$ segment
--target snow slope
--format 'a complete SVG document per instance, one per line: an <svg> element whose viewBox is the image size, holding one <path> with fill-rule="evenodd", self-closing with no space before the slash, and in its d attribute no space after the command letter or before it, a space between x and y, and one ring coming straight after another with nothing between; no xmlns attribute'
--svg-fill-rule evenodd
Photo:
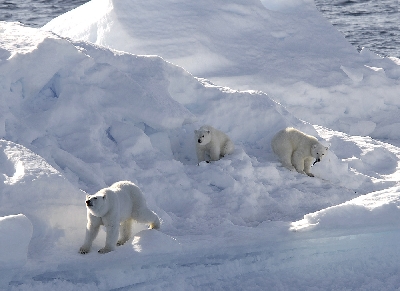
<svg viewBox="0 0 400 291"><path fill-rule="evenodd" d="M359 55L318 15L309 1L272 1L267 4L251 0L244 2L223 2L203 3L168 1L153 28L154 33L135 45L146 49L139 55L108 48L77 38L64 38L41 29L26 28L16 23L0 22L0 178L0 241L6 241L0 253L2 275L0 289L9 290L375 290L397 290L400 286L397 245L399 237L399 170L400 148L396 147L396 103L388 112L384 110L386 99L366 96L362 103L368 109L355 107L352 91L358 96L371 89L395 92L398 88L398 79L378 71L363 69L362 81L348 82L348 74L356 80L359 66L364 66L366 51ZM105 234L102 230L91 253L84 255L77 253L84 238L86 219L84 202L85 192L92 193L119 180L132 180L141 187L149 206L163 219L160 231L148 230L142 225L135 225L135 235L128 243L105 256L95 252L104 244ZM218 55L235 54L242 59L220 70L220 62L214 62L221 75L210 76L220 86L205 78L200 66L176 66L169 57L151 49L164 38L157 29L172 6L185 20L196 7L197 23L205 23L212 16L220 41L208 34L213 30L191 31L193 39L206 39ZM151 23L158 10L147 5L162 5L152 0L140 7L142 20L136 30L112 18L123 12L125 23L136 23L135 1L92 1L61 17L72 17L62 25L70 25L64 32L73 32L79 27L104 40L112 38L115 45L124 43L119 37L141 31L140 25L145 19ZM284 126L294 126L317 137L330 148L328 156L312 168L315 178L288 171L280 165L270 148L271 137ZM206 122L228 134L235 143L236 152L216 162L197 165L192 132ZM259 62L251 59L260 55L223 47L229 43L238 44L257 38L265 56L279 52L273 62L282 62L275 77L265 84L257 76ZM282 38L292 42L274 50L253 31L240 32L246 24L259 29L274 24L282 31L296 30ZM294 85L304 94L314 85L328 99L324 107L307 94L293 96L279 103L274 100L285 96L264 93L257 84L288 91ZM339 124L314 123L314 118L325 120L342 120L339 102L329 103L340 86L346 107L356 109L346 121L349 126L346 133L337 130ZM317 55L302 48L316 26L327 42L313 42ZM301 64L296 71L284 55L289 49L297 63L313 61L321 66L305 73ZM181 48L184 37L174 33L177 25L172 21L165 29L176 39L163 39ZM382 104L376 111L379 118L386 116L385 121L372 118L364 121L360 116L377 103ZM354 134L387 127L382 140ZM232 33L230 25L220 25L228 19L236 25L237 35L231 39L222 39ZM346 63L347 75L339 77L334 65ZM375 60L395 69L396 62L370 55ZM196 62L196 48L187 46L187 59ZM323 72L332 72L331 84L318 78ZM204 50L205 62L215 57L212 52ZM324 49L330 45L339 49L332 54ZM299 114L301 110L313 112L312 116ZM126 46L135 42L130 38L125 38ZM249 76L236 83L241 73ZM236 88L255 89L242 91L225 86ZM83 12L96 11L89 17ZM99 33L100 21L104 30ZM179 32L185 34L189 26Z"/></svg>
<svg viewBox="0 0 400 291"><path fill-rule="evenodd" d="M392 128L400 122L397 110L400 105L399 96L400 61L380 57L366 50L358 53L330 23L324 20L311 0L262 1L258 0L236 1L187 1L165 0L133 1L93 0L84 5L54 19L42 28L66 37L83 40L135 54L155 54L182 67L198 77L204 77L220 85L242 90L260 90L271 95L274 99L282 104L294 115L304 120L354 135L369 135L376 138L400 139L398 132Z"/></svg>

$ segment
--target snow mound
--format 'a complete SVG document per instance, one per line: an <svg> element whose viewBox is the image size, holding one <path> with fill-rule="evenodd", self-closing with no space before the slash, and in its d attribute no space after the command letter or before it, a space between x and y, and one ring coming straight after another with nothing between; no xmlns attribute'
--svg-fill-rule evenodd
<svg viewBox="0 0 400 291"><path fill-rule="evenodd" d="M47 247L53 247L58 243L62 242L67 244L75 240L76 235L75 228L76 225L85 225L85 209L82 207L84 199L84 193L71 185L60 173L47 163L44 159L22 146L8 141L0 140L0 160L5 162L6 168L1 167L0 172L4 180L0 187L1 197L0 212L0 216L12 215L14 213L22 213L32 222L33 228L33 232L32 241L30 247L35 249L35 256L40 255L45 252Z"/></svg>
<svg viewBox="0 0 400 291"><path fill-rule="evenodd" d="M177 252L182 251L182 247L180 243L174 238L164 234L162 232L153 230L143 230L135 235L132 242L133 249L137 252L143 254L154 254L156 255L162 253Z"/></svg>
<svg viewBox="0 0 400 291"><path fill-rule="evenodd" d="M379 135L391 144L398 135L398 63L363 51L359 55L317 12L311 0L259 1L156 1L94 0L50 22L43 30L32 30L15 23L0 23L0 168L0 218L21 212L33 226L26 262L4 280L5 287L11 290L114 290L118 289L201 290L208 289L259 290L357 289L383 290L398 285L398 256L394 250L400 237L398 229L399 147L361 135ZM94 251L84 257L77 252L84 239L86 221L85 192L92 193L119 180L130 180L140 186L150 208L160 216L162 223L160 231L146 230L144 225L135 225L134 235L128 243L103 256ZM326 158L312 168L315 179L283 168L271 151L270 140L276 132L290 125L315 136L330 149ZM235 143L236 152L215 162L197 164L193 131L204 124L209 124L227 133ZM104 245L105 233L102 228L92 248L97 249ZM62 37L45 31L53 27ZM0 240L7 237L0 232Z"/></svg>
<svg viewBox="0 0 400 291"><path fill-rule="evenodd" d="M289 58L292 68L308 68L302 71L303 77L311 81L315 73L327 66L335 73L331 76L322 76L326 81L338 78L340 69L333 66L332 60L339 60L344 53L356 53L347 42L343 41L342 36L325 22L315 8L313 1L294 0L261 2L256 0L226 2L222 1L182 2L171 0L161 2L152 0L147 2L135 1L93 0L77 8L54 19L44 26L42 30L48 30L69 38L89 41L104 46L136 54L158 55L186 69L198 77L233 77L243 85L255 75L260 78L259 82L278 80L284 76L284 80L292 82L298 78L296 70L287 71L288 57L301 52L307 55L303 58ZM325 51L330 52L328 61ZM313 45L318 39L318 46ZM286 8L291 6L295 11ZM327 29L331 34L326 34Z"/></svg>
<svg viewBox="0 0 400 291"><path fill-rule="evenodd" d="M0 219L1 246L2 246L0 254L1 268L5 269L16 266L25 264L27 260L28 245L30 241L32 236L33 228L32 224L28 218L25 215L19 214L17 215L13 215L2 217Z"/></svg>
<svg viewBox="0 0 400 291"><path fill-rule="evenodd" d="M51 31L68 38L83 40L130 53L157 55L184 68L194 75L208 79L215 83L241 90L259 90L267 93L297 117L308 122L351 134L383 138L389 135L394 139L400 139L398 131L393 130L393 124L400 124L397 109L400 105L398 94L400 86L400 67L395 58L382 58L364 49L359 53L318 12L313 1L303 0L265 1L252 0L227 2L223 0L193 2L170 0L161 2L154 0L144 1L118 0L92 0L84 5L54 19L43 27L44 31Z"/></svg>
<svg viewBox="0 0 400 291"><path fill-rule="evenodd" d="M2 217L0 217L0 269L1 273L0 282L0 287L5 288L14 274L18 272L21 267L24 266L27 261L28 246L32 236L33 229L32 224L28 218L21 214L13 215Z"/></svg>
<svg viewBox="0 0 400 291"><path fill-rule="evenodd" d="M347 201L372 189L379 190L387 184L382 177L396 171L397 156L379 149L390 168L382 169L381 175L376 175L367 169L379 164L376 160L380 154L363 156L364 169L353 165L359 172L354 171L349 162L340 159L335 155L336 148L332 146L327 158L312 169L318 179L312 180L282 168L270 148L270 140L275 133L284 127L293 126L310 134L319 135L313 126L294 117L281 105L261 91L240 91L216 85L206 79L196 78L183 69L165 61L161 57L139 56L107 49L86 42L66 40L52 36L39 43L33 38L36 48L29 54L17 53L0 65L0 74L6 77L0 79L0 92L6 96L0 126L6 139L17 142L39 154L51 167L50 176L61 174L76 187L91 193L120 180L130 180L138 184L147 196L150 205L164 220L164 228L175 234L186 232L184 225L192 225L190 232L197 233L226 221L243 226L256 226L264 221L295 220L310 212ZM204 124L210 124L228 134L237 146L234 154L209 166L203 163L197 168L193 131ZM15 161L6 171L17 169L6 181L17 181L23 170ZM40 75L19 70L32 64L43 64ZM70 198L72 205L80 205L74 193ZM24 41L29 42L28 30ZM358 151L359 145L354 145L354 152ZM21 27L21 35L26 30Z"/></svg>
<svg viewBox="0 0 400 291"><path fill-rule="evenodd" d="M394 187L389 189L375 192L360 196L345 203L335 206L327 208L317 212L305 215L303 219L292 223L291 229L297 231L313 229L314 230L321 230L328 231L341 230L345 229L349 232L354 232L355 228L358 231L369 228L384 230L399 226L400 216L400 206L399 187Z"/></svg>

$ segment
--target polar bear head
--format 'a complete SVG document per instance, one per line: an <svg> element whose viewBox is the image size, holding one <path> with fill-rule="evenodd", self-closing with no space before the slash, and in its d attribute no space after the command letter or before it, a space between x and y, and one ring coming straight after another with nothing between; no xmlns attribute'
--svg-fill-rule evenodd
<svg viewBox="0 0 400 291"><path fill-rule="evenodd" d="M199 130L194 130L196 142L200 145L204 145L208 144L211 140L212 138L211 131L210 129L201 127Z"/></svg>
<svg viewBox="0 0 400 291"><path fill-rule="evenodd" d="M311 154L315 159L315 160L314 164L321 161L321 160L326 153L328 149L328 148L324 146L320 143L315 143L314 145L313 143L311 150Z"/></svg>
<svg viewBox="0 0 400 291"><path fill-rule="evenodd" d="M102 192L99 192L93 195L87 195L86 198L86 206L89 212L93 215L99 217L103 217L108 212L109 208L109 201L108 201L106 193Z"/></svg>

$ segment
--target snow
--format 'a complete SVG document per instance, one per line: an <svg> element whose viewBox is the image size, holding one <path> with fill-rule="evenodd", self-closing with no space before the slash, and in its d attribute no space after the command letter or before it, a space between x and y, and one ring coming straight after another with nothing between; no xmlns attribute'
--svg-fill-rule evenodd
<svg viewBox="0 0 400 291"><path fill-rule="evenodd" d="M0 251L0 268L2 275L0 279L0 288L6 288L15 273L18 273L19 269L25 265L27 261L28 246L32 236L33 227L31 221L24 215L21 214L17 215L13 215L2 217L0 219L0 244L2 248ZM13 252L9 252L12 248Z"/></svg>
<svg viewBox="0 0 400 291"><path fill-rule="evenodd" d="M393 59L382 58L365 49L360 53L344 39L343 35L332 27L317 10L313 2L309 0L261 1L257 0L237 1L191 1L183 4L176 0L128 1L94 0L49 22L44 28L66 37L84 40L115 49L139 55L144 54L158 55L171 62L184 68L197 77L207 78L214 83L240 90L259 90L269 94L298 118L342 132L350 132L354 135L367 135L381 139L386 138L390 131L392 139L399 139L399 133L391 129L392 123L400 123L397 109L400 105L398 94L400 67ZM83 15L96 8L102 10L89 19ZM372 122L367 128L353 127L358 122Z"/></svg>
<svg viewBox="0 0 400 291"><path fill-rule="evenodd" d="M311 0L259 1L157 1L93 0L36 29L9 22L0 22L0 234L1 288L8 290L388 290L399 289L397 242L400 238L399 163L400 156L398 124L400 61L394 58L382 58L366 50L358 52L319 14ZM128 243L105 255L95 252L104 244L105 232L101 231L90 254L77 253L84 239L86 221L85 196L120 180L131 180L142 189L149 207L161 217L161 230L149 230L143 225L135 225L135 234ZM315 136L329 148L328 155L312 168L313 178L284 169L271 151L270 141L275 132L290 125ZM197 165L193 132L205 123L226 132L235 143L236 152L216 162Z"/></svg>

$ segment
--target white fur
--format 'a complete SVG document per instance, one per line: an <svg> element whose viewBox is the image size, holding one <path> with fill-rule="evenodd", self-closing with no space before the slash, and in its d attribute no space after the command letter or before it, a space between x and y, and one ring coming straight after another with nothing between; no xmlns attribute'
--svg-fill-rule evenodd
<svg viewBox="0 0 400 291"><path fill-rule="evenodd" d="M295 170L300 173L306 174L312 177L314 176L311 172L312 161L319 162L326 153L328 148L322 145L314 136L308 135L296 129L289 127L278 132L273 138L271 142L271 145L274 152L278 157L284 166L291 170Z"/></svg>
<svg viewBox="0 0 400 291"><path fill-rule="evenodd" d="M100 225L104 225L106 229L106 240L105 247L99 250L99 253L106 253L114 250L117 245L122 245L130 239L132 228L132 222L135 221L141 223L149 224L150 228L158 229L160 226L160 221L157 215L148 208L144 197L138 186L131 182L127 181L120 181L107 188L102 189L95 194L86 196L87 218L87 224L85 240L79 252L84 255L89 252L93 242L99 231Z"/></svg>
<svg viewBox="0 0 400 291"><path fill-rule="evenodd" d="M234 149L234 144L226 134L208 125L203 125L199 130L195 130L196 154L197 152L198 163L205 161L216 161L228 154L233 153ZM210 160L207 159L209 156Z"/></svg>

